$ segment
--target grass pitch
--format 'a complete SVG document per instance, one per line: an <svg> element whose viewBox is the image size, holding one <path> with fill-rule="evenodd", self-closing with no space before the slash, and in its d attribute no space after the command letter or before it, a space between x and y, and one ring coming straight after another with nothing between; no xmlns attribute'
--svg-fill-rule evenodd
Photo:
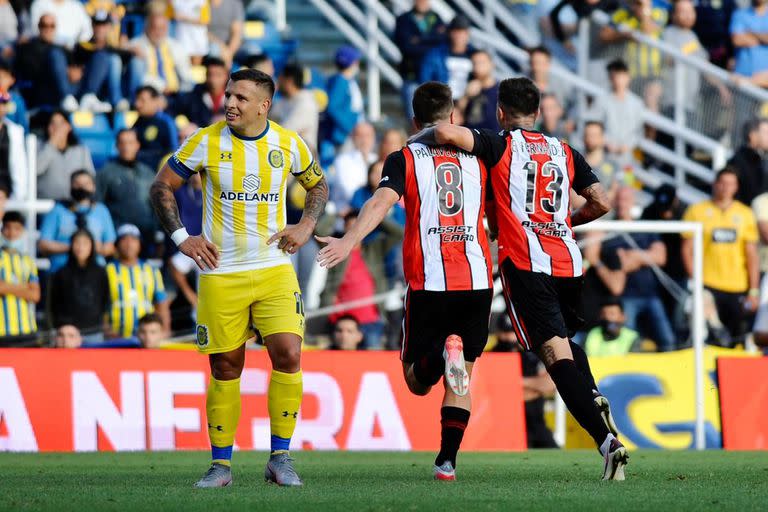
<svg viewBox="0 0 768 512"><path fill-rule="evenodd" d="M601 460L594 451L533 451L510 454L460 454L457 483L431 481L432 453L296 453L296 466L306 485L302 489L278 488L263 481L265 453L235 453L234 485L227 489L195 490L191 485L207 468L208 454L199 452L156 453L36 454L0 454L0 510L118 510L122 511L173 510L217 512L229 510L276 511L416 511L435 510L461 512L508 510L609 511L768 510L768 453L711 451L702 453L647 451L632 452L626 482L600 482Z"/></svg>

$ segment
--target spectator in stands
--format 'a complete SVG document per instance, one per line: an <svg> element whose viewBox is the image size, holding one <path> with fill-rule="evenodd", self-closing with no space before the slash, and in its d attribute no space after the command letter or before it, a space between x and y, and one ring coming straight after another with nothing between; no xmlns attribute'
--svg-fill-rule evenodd
<svg viewBox="0 0 768 512"><path fill-rule="evenodd" d="M419 84L419 74L425 55L434 48L443 44L446 37L446 27L438 14L431 9L431 0L414 0L412 9L397 17L393 38L402 55L402 59L400 63L400 73L403 79L402 97L406 115L406 119L410 120L413 116L412 99L414 91Z"/></svg>
<svg viewBox="0 0 768 512"><path fill-rule="evenodd" d="M67 325L74 326L80 333L84 333L87 342L99 342L103 340L103 322L110 304L108 279L104 267L97 262L96 243L90 231L82 228L75 231L70 240L67 264L54 273L50 282L48 306L49 310L49 319L52 327L57 329Z"/></svg>
<svg viewBox="0 0 768 512"><path fill-rule="evenodd" d="M13 7L9 0L0 0L0 59L5 58L11 54L18 38L18 19Z"/></svg>
<svg viewBox="0 0 768 512"><path fill-rule="evenodd" d="M56 110L51 115L47 124L46 139L39 146L37 158L37 196L41 199L52 199L56 200L66 198L69 190L72 175L75 171L83 169L93 174L94 166L89 149L80 143L66 114L60 110Z"/></svg>
<svg viewBox="0 0 768 512"><path fill-rule="evenodd" d="M57 348L75 349L81 347L84 341L80 332L76 326L72 325L62 325L56 329L55 346Z"/></svg>
<svg viewBox="0 0 768 512"><path fill-rule="evenodd" d="M10 120L6 116L12 97L4 90L0 90L0 185L6 189L9 196L19 199L27 198L27 180L30 173L28 168L24 132L23 128Z"/></svg>
<svg viewBox="0 0 768 512"><path fill-rule="evenodd" d="M593 170L608 193L610 199L612 202L616 192L623 179L623 171L620 165L609 154L606 147L604 125L599 121L587 121L584 126L584 158Z"/></svg>
<svg viewBox="0 0 768 512"><path fill-rule="evenodd" d="M245 14L242 1L237 0L210 0L211 15L208 30L210 45L210 55L219 57L227 63L227 67L231 68L235 56L240 48L242 41Z"/></svg>
<svg viewBox="0 0 768 512"><path fill-rule="evenodd" d="M620 32L619 26L626 26L633 30L637 30L646 36L653 39L660 39L663 27L667 24L668 13L664 8L654 6L652 0L630 0L628 8L621 7L613 13L611 25L607 25L600 31L600 39L603 44L624 44L624 60L628 65L628 69L632 82L632 89L648 98L648 107L653 110L658 110L657 95L661 93L658 81L661 75L661 69L662 57L659 50L635 41L631 33ZM653 90L652 98L648 97L650 85Z"/></svg>
<svg viewBox="0 0 768 512"><path fill-rule="evenodd" d="M768 190L768 119L753 119L744 124L743 135L743 144L734 154L727 165L739 173L739 188L736 199L749 206L756 196Z"/></svg>
<svg viewBox="0 0 768 512"><path fill-rule="evenodd" d="M371 164L378 160L375 151L375 131L372 124L365 122L360 122L354 129L352 136L353 148L349 151L339 154L334 161L333 168L333 174L330 180L330 200L336 205L336 211L343 216L349 207L349 201L356 190L367 183L367 171Z"/></svg>
<svg viewBox="0 0 768 512"><path fill-rule="evenodd" d="M37 269L34 258L19 252L14 242L24 238L24 218L17 212L6 212L2 219L2 236L7 241L0 249L0 306L4 313L0 318L0 337L6 342L11 341L24 342L35 338L37 331L35 312L35 304L40 301L40 288Z"/></svg>
<svg viewBox="0 0 768 512"><path fill-rule="evenodd" d="M23 255L29 255L29 249L27 245L27 239L23 216L19 213L14 211L4 212L2 217L3 221L0 239L0 245Z"/></svg>
<svg viewBox="0 0 768 512"><path fill-rule="evenodd" d="M605 128L606 147L621 165L626 165L633 161L632 153L643 135L643 113L644 107L642 101L629 90L630 75L626 64L620 60L615 60L608 64L607 68L611 85L611 94L602 95L595 99L594 110L596 119L602 122Z"/></svg>
<svg viewBox="0 0 768 512"><path fill-rule="evenodd" d="M9 189L7 185L1 182L0 183L0 218L5 212L8 199L9 195Z"/></svg>
<svg viewBox="0 0 768 512"><path fill-rule="evenodd" d="M546 93L541 96L540 105L540 115L537 121L537 129L541 131L548 136L555 137L563 141L567 141L574 128L572 121L566 119L564 108L555 95L550 93Z"/></svg>
<svg viewBox="0 0 768 512"><path fill-rule="evenodd" d="M491 56L487 51L481 50L472 54L473 70L473 79L467 86L465 97L458 102L459 109L463 111L465 119L465 125L470 128L480 129L485 128L495 130L499 128L496 116L498 89L498 82L495 76L495 66Z"/></svg>
<svg viewBox="0 0 768 512"><path fill-rule="evenodd" d="M360 329L359 323L356 317L347 313L337 318L333 325L332 341L329 348L332 350L358 350L361 346L363 339L363 333Z"/></svg>
<svg viewBox="0 0 768 512"><path fill-rule="evenodd" d="M701 44L693 28L696 22L696 10L691 0L678 0L673 3L672 23L663 30L662 40L685 55L704 60L708 59L708 54ZM701 101L701 72L691 66L683 65L683 71L682 78L685 109L689 117L687 122L689 126L693 115L696 111ZM675 63L665 62L663 78L662 110L666 116L673 117L674 113L675 97ZM731 96L729 91L721 82L707 77L708 82L718 90L721 100L726 107L731 101Z"/></svg>
<svg viewBox="0 0 768 512"><path fill-rule="evenodd" d="M496 336L497 342L493 349L494 352L520 352L523 381L523 395L525 406L525 417L527 444L528 448L558 448L552 433L547 426L544 416L545 400L553 396L555 392L555 386L544 366L533 352L527 351L521 351L512 323L508 316L505 312L498 319Z"/></svg>
<svg viewBox="0 0 768 512"><path fill-rule="evenodd" d="M143 79L143 84L153 86L157 91L161 91L165 94L173 94L190 89L193 82L190 65L190 58L186 48L177 41L169 36L169 23L164 2L149 2L144 34L130 41L129 46L138 58L143 62L145 71Z"/></svg>
<svg viewBox="0 0 768 512"><path fill-rule="evenodd" d="M50 88L54 78L51 70L51 66L47 65L51 52L54 48L54 40L57 24L56 18L51 14L43 14L37 24L39 35L19 44L14 62L14 67L16 71L16 75L20 82L30 84L27 88L21 89L28 107L32 109L44 105L52 105Z"/></svg>
<svg viewBox="0 0 768 512"><path fill-rule="evenodd" d="M348 259L341 264L329 270L325 287L320 298L321 307L348 303L349 302L372 298L376 291L376 273L382 279L384 256L386 252L374 247L370 243L366 248L361 244L353 249ZM328 316L329 322L334 323L344 315L350 315L355 317L359 324L364 336L362 348L369 349L380 349L382 344L383 325L378 306L374 303L352 308L348 307ZM345 230L349 229L357 219L358 211L353 209L344 216Z"/></svg>
<svg viewBox="0 0 768 512"><path fill-rule="evenodd" d="M734 72L748 78L768 70L768 39L766 35L768 31L768 0L752 0L752 6L736 10L733 14L730 25L731 40L736 50L735 54L736 60Z"/></svg>
<svg viewBox="0 0 768 512"><path fill-rule="evenodd" d="M382 136L380 141L378 154L380 162L384 162L390 153L400 150L406 144L407 136L403 130L395 128L390 128L385 131Z"/></svg>
<svg viewBox="0 0 768 512"><path fill-rule="evenodd" d="M149 190L155 176L155 171L137 159L140 146L136 131L132 129L121 129L116 136L118 155L116 159L106 164L99 172L96 177L96 200L105 204L108 208L115 225L130 224L137 225L141 231L144 243L149 244L154 240L154 236L159 227L156 221L149 199Z"/></svg>
<svg viewBox="0 0 768 512"><path fill-rule="evenodd" d="M166 336L166 331L163 324L163 320L158 313L147 313L139 319L137 336L142 348L159 348L163 340Z"/></svg>
<svg viewBox="0 0 768 512"><path fill-rule="evenodd" d="M196 311L198 302L197 291L197 285L199 274L199 268L195 263L193 259L178 251L169 261L169 270L178 292L170 305L171 323L172 332L190 331L195 328Z"/></svg>
<svg viewBox="0 0 768 512"><path fill-rule="evenodd" d="M626 275L626 283L621 297L629 328L637 330L647 335L656 342L659 351L668 351L676 348L675 336L661 298L661 289L653 268L665 266L667 258L666 248L658 235L651 233L633 233L604 240L601 245L601 260L618 258L622 270ZM633 188L625 186L616 191L615 210L617 220L629 221L633 220L633 210L635 206L635 192ZM640 323L641 318L647 319L647 323Z"/></svg>
<svg viewBox="0 0 768 512"><path fill-rule="evenodd" d="M159 269L152 267L150 263L139 259L141 249L140 232L137 226L126 224L118 227L116 246L116 259L107 264L106 268L110 289L111 308L109 318L109 335L113 337L130 338L136 334L139 319L148 313L158 312L162 320L164 333L168 334L170 326L170 316L166 292Z"/></svg>
<svg viewBox="0 0 768 512"><path fill-rule="evenodd" d="M615 299L605 302L600 311L600 326L594 328L588 333L585 343L585 352L590 357L616 356L625 355L630 352L640 351L642 339L637 332L625 326L626 319L621 300Z"/></svg>
<svg viewBox="0 0 768 512"><path fill-rule="evenodd" d="M762 275L760 286L760 302L757 311L753 331L755 343L760 346L768 346L768 191L762 193L756 197L752 203L752 210L756 219L760 242L759 247L760 275Z"/></svg>
<svg viewBox="0 0 768 512"><path fill-rule="evenodd" d="M695 0L696 20L694 29L702 44L707 49L709 61L723 68L727 67L728 61L732 54L729 29L732 16L735 6L735 0Z"/></svg>
<svg viewBox="0 0 768 512"><path fill-rule="evenodd" d="M206 68L206 78L204 83L195 85L191 91L180 96L179 100L175 106L176 114L184 115L197 126L204 127L223 119L225 112L225 91L229 76L229 68L222 59L215 57L206 57L203 62Z"/></svg>
<svg viewBox="0 0 768 512"><path fill-rule="evenodd" d="M274 63L270 56L265 53L260 53L258 54L251 55L245 58L243 63L245 67L255 69L261 71L274 78L275 76L275 70ZM355 73L358 71L355 68ZM337 63L338 65L338 58Z"/></svg>
<svg viewBox="0 0 768 512"><path fill-rule="evenodd" d="M14 89L16 81L13 69L5 60L0 59L0 91L5 91L10 95L10 99L6 106L6 112L5 117L23 128L25 133L29 131L29 120L25 101L22 95Z"/></svg>
<svg viewBox="0 0 768 512"><path fill-rule="evenodd" d="M746 313L755 313L759 300L759 265L757 248L758 236L755 218L750 208L735 199L739 188L738 174L734 169L727 167L718 173L713 185L712 198L688 207L682 220L702 223L704 231L703 278L706 289L710 291L714 298L718 316L736 343L743 342ZM682 249L684 265L689 276L693 275L693 242L690 234L683 234Z"/></svg>
<svg viewBox="0 0 768 512"><path fill-rule="evenodd" d="M178 147L178 135L176 126L173 118L162 110L165 100L161 95L158 90L151 86L143 86L136 91L136 110L139 116L132 128L138 136L140 147L137 159L152 169L157 169L161 158Z"/></svg>
<svg viewBox="0 0 768 512"><path fill-rule="evenodd" d="M529 49L529 61L530 73L529 77L537 86L542 94L550 94L554 96L565 111L570 108L572 99L570 89L566 83L561 80L553 79L551 72L552 64L552 56L549 50L542 46Z"/></svg>
<svg viewBox="0 0 768 512"><path fill-rule="evenodd" d="M377 161L369 166L367 174L367 180L366 184L355 191L349 203L351 209L359 211L374 194L381 179L384 163L381 161ZM402 206L395 204L381 225L364 238L363 244L367 245L384 233L389 233L395 237L403 232L405 221L405 212ZM384 291L386 285L383 283L377 286L377 291Z"/></svg>
<svg viewBox="0 0 768 512"><path fill-rule="evenodd" d="M96 250L100 265L104 263L103 257L109 257L114 253L115 228L106 205L94 201L96 188L93 176L85 170L79 170L72 174L71 181L71 200L58 202L50 212L44 216L40 231L40 239L38 243L38 248L41 253L50 257L50 272L54 273L65 265L71 248L70 244L72 235L79 229L89 229L96 241Z"/></svg>
<svg viewBox="0 0 768 512"><path fill-rule="evenodd" d="M277 81L277 88L281 96L276 99L270 114L278 124L286 128L297 132L307 143L313 152L318 149L318 138L319 116L318 107L313 93L304 88L304 68L296 63L289 63L283 68Z"/></svg>
<svg viewBox="0 0 768 512"><path fill-rule="evenodd" d="M419 72L419 82L437 81L448 84L453 93L454 102L460 100L464 95L473 67L471 56L474 50L469 44L470 34L470 21L463 15L457 14L448 27L448 41L430 50L425 56Z"/></svg>
<svg viewBox="0 0 768 512"><path fill-rule="evenodd" d="M320 134L321 142L325 147L320 149L321 159L325 159L328 154L331 159L346 141L362 117L363 113L363 97L356 79L359 69L360 53L356 48L349 46L343 46L336 51L335 62L338 72L329 78L326 87L328 98L328 104L320 124Z"/></svg>
<svg viewBox="0 0 768 512"><path fill-rule="evenodd" d="M175 197L179 208L181 221L191 236L196 236L200 234L202 230L202 202L203 204L202 182L199 173L194 173L187 181L187 183L178 189L175 193Z"/></svg>
<svg viewBox="0 0 768 512"><path fill-rule="evenodd" d="M190 56L192 64L200 65L204 56L209 55L209 43L208 26L210 22L210 7L209 0L171 0L170 3L172 8L175 25L175 36L180 45L187 51Z"/></svg>
<svg viewBox="0 0 768 512"><path fill-rule="evenodd" d="M60 68L55 74L62 97L69 95L73 98L65 100L76 107L76 97L80 97L78 109L100 113L112 112L113 107L118 111L126 111L130 106L122 91L123 57L128 61L132 54L109 44L109 38L113 27L112 18L109 12L102 10L96 12L93 18L93 36L89 41L78 43L74 49L74 60L83 63L85 67L82 80L74 87L66 78L64 59L54 65Z"/></svg>
<svg viewBox="0 0 768 512"><path fill-rule="evenodd" d="M80 41L87 41L93 36L91 21L82 2L75 0L34 0L31 6L30 15L32 26L39 26L39 22L44 15L52 15L56 22L54 40L55 44L71 49Z"/></svg>

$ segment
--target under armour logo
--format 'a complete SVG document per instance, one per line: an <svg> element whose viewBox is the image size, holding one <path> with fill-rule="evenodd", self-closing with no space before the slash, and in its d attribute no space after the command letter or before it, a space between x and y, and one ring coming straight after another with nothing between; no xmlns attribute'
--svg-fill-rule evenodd
<svg viewBox="0 0 768 512"><path fill-rule="evenodd" d="M292 416L295 420L297 417L297 412L290 413L287 411L283 411L282 414L283 417L287 417Z"/></svg>
<svg viewBox="0 0 768 512"><path fill-rule="evenodd" d="M220 425L218 425L214 426L209 423L208 424L208 428L210 429L214 429L220 432L223 432L224 430L222 426Z"/></svg>
<svg viewBox="0 0 768 512"><path fill-rule="evenodd" d="M232 159L232 152L221 152L220 155L220 160L227 160L231 161Z"/></svg>

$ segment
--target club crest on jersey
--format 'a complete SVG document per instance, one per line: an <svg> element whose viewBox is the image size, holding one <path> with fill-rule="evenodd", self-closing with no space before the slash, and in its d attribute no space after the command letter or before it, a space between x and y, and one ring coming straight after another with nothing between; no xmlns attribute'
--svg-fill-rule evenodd
<svg viewBox="0 0 768 512"><path fill-rule="evenodd" d="M284 159L282 151L277 150L271 150L268 155L268 160L271 166L277 168L283 167L284 163Z"/></svg>
<svg viewBox="0 0 768 512"><path fill-rule="evenodd" d="M261 178L255 175L251 174L247 175L243 178L243 189L248 192L256 192L260 188L261 182Z"/></svg>
<svg viewBox="0 0 768 512"><path fill-rule="evenodd" d="M208 345L209 341L208 329L206 325L198 325L196 331L196 342L199 347L204 347Z"/></svg>

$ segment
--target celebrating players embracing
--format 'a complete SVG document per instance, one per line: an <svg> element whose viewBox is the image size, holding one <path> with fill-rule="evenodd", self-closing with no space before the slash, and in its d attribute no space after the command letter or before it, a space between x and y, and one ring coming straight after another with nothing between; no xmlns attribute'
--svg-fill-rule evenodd
<svg viewBox="0 0 768 512"><path fill-rule="evenodd" d="M533 130L539 108L540 92L532 81L526 78L504 79L499 86L497 118L504 131L500 134L487 130L471 130L443 122L413 139L438 145L452 144L476 155L489 166L499 233L499 254L500 270L507 307L519 341L528 350L535 351L544 363L562 398L575 418L594 439L604 457L603 479L623 480L628 454L617 437L606 398L598 394L584 351L567 339L582 323L580 315L582 272L581 253L573 237L572 227L595 220L609 211L606 193L583 156L562 141ZM571 190L586 198L586 204L571 213Z"/></svg>
<svg viewBox="0 0 768 512"><path fill-rule="evenodd" d="M403 256L407 284L401 356L405 380L412 393L425 396L444 374L445 391L441 413L442 438L434 469L435 479L455 480L456 456L470 416L471 400L469 390L470 377L475 359L481 355L487 341L492 292L490 251L483 224L487 169L477 158L452 146L430 147L417 142L391 154L386 160L379 186L373 197L365 204L355 224L341 239L324 237L317 240L327 244L317 255L322 266L332 267L347 257L352 249L383 220L390 209L402 196L405 200L406 220ZM413 96L414 123L417 129L440 122L452 122L453 102L450 87L437 82L428 82L418 88Z"/></svg>
<svg viewBox="0 0 768 512"><path fill-rule="evenodd" d="M243 69L231 74L225 97L226 120L198 130L189 137L161 170L151 188L151 199L156 213L181 252L194 259L200 268L197 338L197 350L209 355L211 374L206 403L208 426L213 461L207 473L196 483L196 487L224 487L232 482L230 463L235 435L241 410L240 380L245 358L245 343L253 334L252 327L258 329L264 340L272 365L268 396L272 449L264 478L282 485L302 485L292 465L288 450L302 400L301 345L304 329L304 320L300 289L288 256L307 242L326 203L328 190L323 174L304 141L295 133L267 120L275 89L271 76L252 69ZM203 180L203 236L189 236L181 223L174 193L192 174L199 172ZM286 227L285 187L290 173L308 190L302 218L298 224Z"/></svg>

